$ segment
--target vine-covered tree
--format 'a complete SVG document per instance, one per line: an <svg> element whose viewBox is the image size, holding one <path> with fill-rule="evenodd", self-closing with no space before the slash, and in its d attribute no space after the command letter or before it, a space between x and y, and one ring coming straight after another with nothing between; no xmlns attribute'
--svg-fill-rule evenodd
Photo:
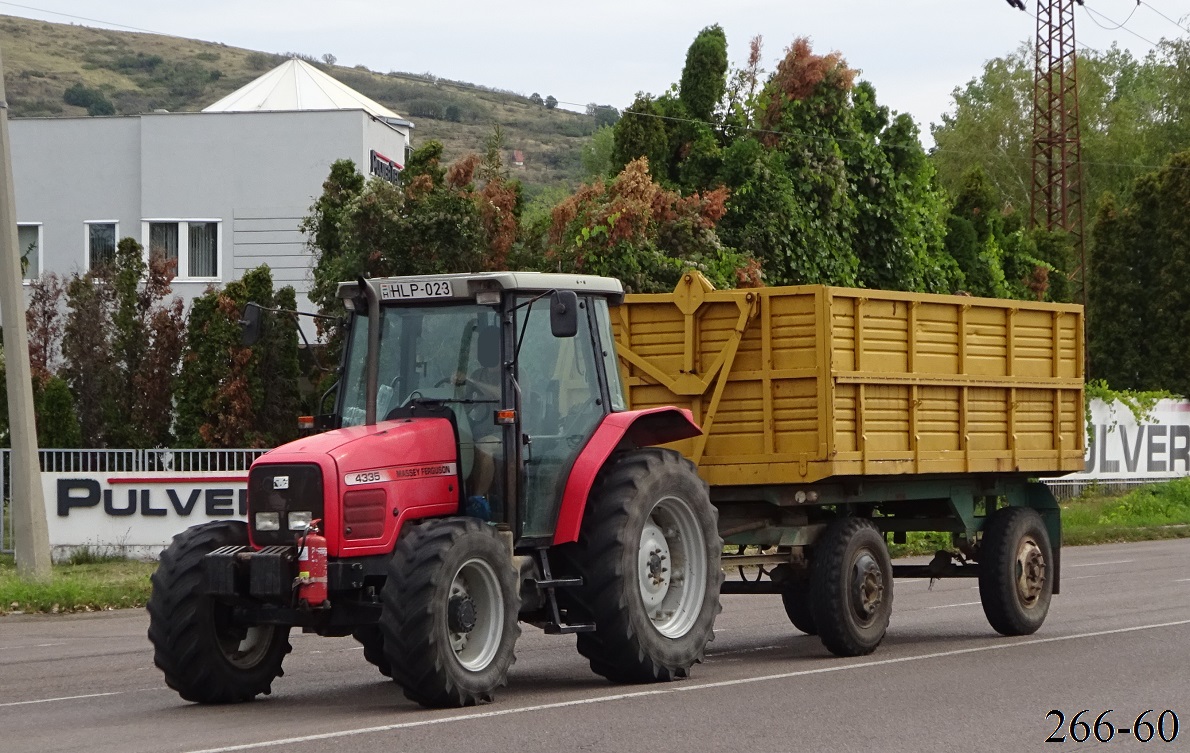
<svg viewBox="0 0 1190 753"><path fill-rule="evenodd" d="M721 244L714 226L723 216L726 191L721 189L702 195L694 194L684 197L659 185L650 176L646 159L642 158L632 162L609 183L597 179L554 208L544 260L552 268L563 271L603 275L619 278L630 292L667 292L673 289L684 269L696 267L719 287L734 287L737 270L746 267L748 260Z"/></svg>

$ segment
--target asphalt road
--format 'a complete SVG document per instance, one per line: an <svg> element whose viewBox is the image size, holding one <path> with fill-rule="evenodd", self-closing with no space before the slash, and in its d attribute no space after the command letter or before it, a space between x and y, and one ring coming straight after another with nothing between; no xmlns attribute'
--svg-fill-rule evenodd
<svg viewBox="0 0 1190 753"><path fill-rule="evenodd" d="M0 618L0 752L9 753L68 751L103 753L284 750L288 753L378 751L650 751L982 751L1092 749L1190 750L1190 540L1066 549L1062 595L1055 597L1047 622L1035 636L1007 639L993 633L984 619L973 580L897 581L892 622L885 642L872 656L854 659L833 658L817 640L792 630L775 596L728 596L706 661L685 681L653 686L614 686L592 674L568 637L551 637L526 627L507 688L491 704L472 709L426 711L405 700L398 688L365 663L355 641L294 634L292 652L271 697L238 706L203 707L186 703L165 687L145 636L147 616L140 610L91 615ZM1071 741L1069 723L1084 708L1091 723L1103 711L1116 727L1130 727L1145 709L1176 712L1183 728L1175 742L1137 742L1130 730L1105 743ZM1065 743L1044 743L1059 724L1053 708L1065 713Z"/></svg>

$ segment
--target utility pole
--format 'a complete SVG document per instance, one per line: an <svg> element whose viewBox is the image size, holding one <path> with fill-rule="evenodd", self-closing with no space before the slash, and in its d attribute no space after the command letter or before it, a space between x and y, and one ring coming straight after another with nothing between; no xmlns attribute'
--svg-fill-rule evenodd
<svg viewBox="0 0 1190 753"><path fill-rule="evenodd" d="M1074 276L1082 303L1086 305L1087 293L1081 150L1077 85L1074 16L1074 3L1083 4L1083 0L1038 0L1036 29L1031 199L1030 226L1050 230L1065 230L1071 234L1077 259Z"/></svg>
<svg viewBox="0 0 1190 753"><path fill-rule="evenodd" d="M18 244L11 150L8 127L8 108L3 80L3 65L0 59L0 159L4 163L0 175L0 322L3 326L10 424L12 513L16 563L19 576L25 580L47 581L52 573L46 512L41 482L22 281L22 274Z"/></svg>

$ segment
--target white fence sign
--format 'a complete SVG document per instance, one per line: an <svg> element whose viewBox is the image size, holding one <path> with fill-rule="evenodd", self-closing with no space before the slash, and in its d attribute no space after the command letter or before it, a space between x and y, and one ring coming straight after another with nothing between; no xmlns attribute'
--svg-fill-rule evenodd
<svg viewBox="0 0 1190 753"><path fill-rule="evenodd" d="M1093 434L1089 438L1084 472L1065 476L1066 481L1134 479L1157 480L1190 475L1190 401L1160 400L1145 422L1139 424L1128 408L1119 402L1108 404L1100 400L1092 401L1091 408Z"/></svg>
<svg viewBox="0 0 1190 753"><path fill-rule="evenodd" d="M114 472L104 473L53 472L42 474L51 546L56 548L88 545L151 553L167 545L174 535L193 525L220 519L244 518L247 513L247 472L198 472L192 473L150 472L144 473Z"/></svg>

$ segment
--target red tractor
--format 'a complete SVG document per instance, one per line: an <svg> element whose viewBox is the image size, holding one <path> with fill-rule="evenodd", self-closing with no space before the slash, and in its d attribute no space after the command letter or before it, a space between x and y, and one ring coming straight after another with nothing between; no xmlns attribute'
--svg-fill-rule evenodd
<svg viewBox="0 0 1190 753"><path fill-rule="evenodd" d="M521 621L554 633L577 633L577 647L596 673L618 682L658 681L683 676L702 658L719 609L722 545L707 487L688 460L657 445L700 434L689 413L675 408L626 410L608 310L624 296L619 281L600 277L528 273L489 273L358 281L338 288L349 315L336 406L326 431L279 447L256 460L249 473L247 520L211 522L180 533L162 554L148 606L155 663L182 698L201 703L239 702L267 692L282 670L290 629L358 639L368 660L401 686L408 698L427 706L464 706L487 700L507 680Z"/></svg>

